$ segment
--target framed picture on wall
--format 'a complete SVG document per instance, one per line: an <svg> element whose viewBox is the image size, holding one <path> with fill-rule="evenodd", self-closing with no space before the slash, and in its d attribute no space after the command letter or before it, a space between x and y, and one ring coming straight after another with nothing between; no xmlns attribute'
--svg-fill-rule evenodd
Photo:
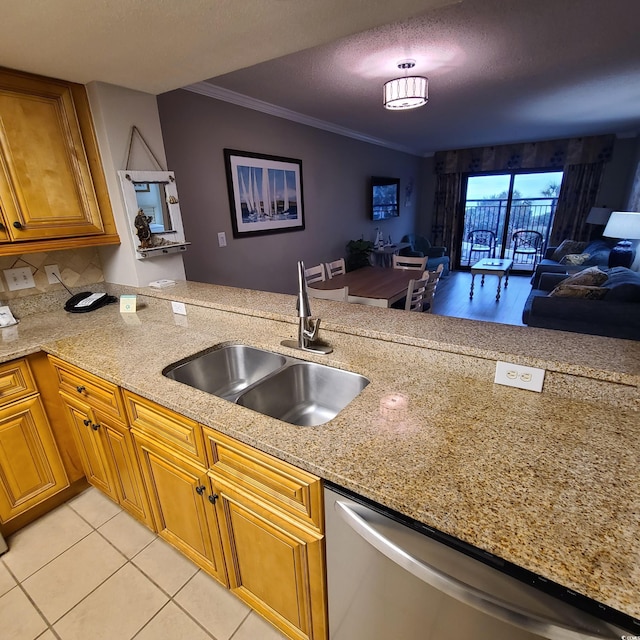
<svg viewBox="0 0 640 640"><path fill-rule="evenodd" d="M238 238L275 233L304 230L304 218L302 182L302 164L301 160L234 150L224 148L224 154L232 224L234 238Z"/></svg>

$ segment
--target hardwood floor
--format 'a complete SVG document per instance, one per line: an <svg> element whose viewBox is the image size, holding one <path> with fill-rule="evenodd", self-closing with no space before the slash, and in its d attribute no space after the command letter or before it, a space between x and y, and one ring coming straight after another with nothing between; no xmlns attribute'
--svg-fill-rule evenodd
<svg viewBox="0 0 640 640"><path fill-rule="evenodd" d="M433 304L433 314L449 316L514 325L524 326L522 322L522 309L531 290L530 275L509 275L508 288L504 288L504 278L500 300L496 302L497 276L486 276L484 286L480 286L481 276L476 275L473 300L469 298L469 294L471 282L471 272L456 271L447 276L440 279Z"/></svg>

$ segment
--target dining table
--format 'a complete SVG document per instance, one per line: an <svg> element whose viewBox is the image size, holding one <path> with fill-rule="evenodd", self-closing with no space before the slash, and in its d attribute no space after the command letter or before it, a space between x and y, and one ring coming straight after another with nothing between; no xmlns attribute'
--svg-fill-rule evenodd
<svg viewBox="0 0 640 640"><path fill-rule="evenodd" d="M406 296L410 279L420 279L423 271L398 269L374 266L366 266L326 280L314 283L309 289L315 288L325 290L349 287L348 302L363 304L372 306L389 307L395 302Z"/></svg>

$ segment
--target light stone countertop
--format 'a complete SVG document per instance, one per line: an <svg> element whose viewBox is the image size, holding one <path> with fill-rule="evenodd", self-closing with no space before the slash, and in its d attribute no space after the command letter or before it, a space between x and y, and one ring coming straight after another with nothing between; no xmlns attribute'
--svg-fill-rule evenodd
<svg viewBox="0 0 640 640"><path fill-rule="evenodd" d="M54 296L31 309L23 302L20 324L0 344L0 360L8 360L42 349L104 378L451 535L632 616L640 619L640 427L638 393L640 345L633 342L494 324L312 300L312 308L323 320L321 334L335 349L329 356L315 356L280 347L280 340L296 336L295 297L185 282L165 290L138 289L145 306L132 316L120 315L116 304L88 314L65 314ZM298 427L261 415L163 377L160 372L168 364L222 342L240 342L358 372L372 381L335 419L320 427ZM544 392L539 394L493 384L495 359L547 367ZM188 317L172 315L168 299L187 302ZM386 403L390 397L400 398L403 410L388 410Z"/></svg>

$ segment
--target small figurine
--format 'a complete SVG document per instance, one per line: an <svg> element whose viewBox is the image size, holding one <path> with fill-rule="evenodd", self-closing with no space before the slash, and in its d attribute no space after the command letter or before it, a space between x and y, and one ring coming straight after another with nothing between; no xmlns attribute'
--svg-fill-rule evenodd
<svg viewBox="0 0 640 640"><path fill-rule="evenodd" d="M143 210L139 209L134 221L134 224L137 230L136 233L140 241L140 248L149 248L153 246L152 239L152 233L150 229L151 216L145 216Z"/></svg>

